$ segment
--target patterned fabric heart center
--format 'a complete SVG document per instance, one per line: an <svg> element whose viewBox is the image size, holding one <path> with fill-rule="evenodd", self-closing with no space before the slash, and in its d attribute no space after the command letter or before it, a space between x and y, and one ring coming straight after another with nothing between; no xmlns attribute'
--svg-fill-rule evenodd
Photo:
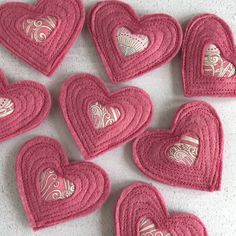
<svg viewBox="0 0 236 236"><path fill-rule="evenodd" d="M22 21L22 25L21 25L24 32L30 40L31 40L37 43L45 42L51 34L56 28L58 22L56 18L51 16L47 16L47 17L36 20L32 19L25 19Z"/></svg>
<svg viewBox="0 0 236 236"><path fill-rule="evenodd" d="M209 44L206 48L204 55L203 70L204 75L207 76L216 77L220 78L225 77L229 78L235 75L235 69L234 65L222 57L220 49L215 45L213 44Z"/></svg>
<svg viewBox="0 0 236 236"><path fill-rule="evenodd" d="M14 111L14 104L12 100L7 98L0 98L0 118L1 118L5 117L13 113Z"/></svg>
<svg viewBox="0 0 236 236"><path fill-rule="evenodd" d="M139 229L139 233L138 236L173 236L170 233L163 231L158 230L153 222L149 219L145 217L140 221Z"/></svg>
<svg viewBox="0 0 236 236"><path fill-rule="evenodd" d="M138 34L132 34L127 28L123 27L117 30L117 39L119 47L121 51L124 56L130 56L143 51L148 47L149 43L149 39L147 36Z"/></svg>
<svg viewBox="0 0 236 236"><path fill-rule="evenodd" d="M75 190L75 184L72 182L64 178L57 176L57 175L53 169L47 168L41 173L40 178L40 190L42 199L49 202L51 201L55 201L65 199L70 197L74 194Z"/></svg>
<svg viewBox="0 0 236 236"><path fill-rule="evenodd" d="M97 102L94 104L90 105L90 106L89 110L92 122L95 128L96 129L100 129L105 128L117 122L121 114L118 108L116 108L108 106L103 106L99 103Z"/></svg>
<svg viewBox="0 0 236 236"><path fill-rule="evenodd" d="M172 160L185 165L193 166L195 163L197 159L199 147L199 141L198 137L195 136L183 135L180 140L180 141L176 143L169 149L169 153L168 157Z"/></svg>

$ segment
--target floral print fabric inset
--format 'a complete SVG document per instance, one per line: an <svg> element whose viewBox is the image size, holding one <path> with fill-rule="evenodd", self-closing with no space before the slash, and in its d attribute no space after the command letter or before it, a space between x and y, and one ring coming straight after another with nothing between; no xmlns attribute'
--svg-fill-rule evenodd
<svg viewBox="0 0 236 236"><path fill-rule="evenodd" d="M55 201L71 197L75 191L75 184L70 181L64 178L59 177L55 172L55 171L49 168L48 168L42 172L40 176L40 190L42 199L46 201Z"/></svg>
<svg viewBox="0 0 236 236"><path fill-rule="evenodd" d="M138 236L173 236L170 233L162 231L159 231L150 219L146 218L144 218L140 221L139 234Z"/></svg>
<svg viewBox="0 0 236 236"><path fill-rule="evenodd" d="M5 98L0 98L0 118L1 118L5 117L13 113L14 111L14 104L11 99Z"/></svg>
<svg viewBox="0 0 236 236"><path fill-rule="evenodd" d="M110 107L106 106L102 106L100 103L96 102L96 103L91 105L90 108L90 114L93 124L96 129L101 129L111 125L118 121L119 118L121 114L118 108Z"/></svg>
<svg viewBox="0 0 236 236"><path fill-rule="evenodd" d="M51 16L47 16L47 17L39 19L40 20L28 19L23 20L22 25L22 27L25 33L28 37L30 39L38 43L40 43L46 41L51 34L55 29L57 25L57 20L56 18Z"/></svg>
<svg viewBox="0 0 236 236"><path fill-rule="evenodd" d="M130 56L143 51L147 48L149 44L149 40L147 36L143 35L136 34L132 34L127 28L123 27L121 28L119 28L117 32L117 38L119 47L121 51L124 56Z"/></svg>
<svg viewBox="0 0 236 236"><path fill-rule="evenodd" d="M233 76L235 73L235 69L234 65L222 57L221 52L217 46L213 44L209 44L206 49L204 53L204 58L203 71L205 76L211 76L220 78L225 77L229 78Z"/></svg>
<svg viewBox="0 0 236 236"><path fill-rule="evenodd" d="M194 165L197 159L198 152L199 146L199 140L197 137L191 136L183 135L180 140L180 141L174 144L169 150L169 158L172 160L185 165L190 165L190 166Z"/></svg>

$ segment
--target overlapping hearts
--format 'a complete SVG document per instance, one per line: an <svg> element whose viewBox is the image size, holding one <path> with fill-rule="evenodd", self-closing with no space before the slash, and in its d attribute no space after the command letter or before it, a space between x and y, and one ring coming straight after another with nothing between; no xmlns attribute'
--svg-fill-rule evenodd
<svg viewBox="0 0 236 236"><path fill-rule="evenodd" d="M103 81L89 74L77 74L68 79L63 85L61 91L59 100L62 112L65 120L77 144L84 155L85 159L90 159L121 144L128 142L143 132L150 122L152 115L152 104L149 95L139 88L133 87L127 87L113 92L109 92Z"/></svg>
<svg viewBox="0 0 236 236"><path fill-rule="evenodd" d="M179 50L182 42L182 29L178 22L171 16L163 14L159 14L147 15L139 18L130 6L120 1L104 1L96 4L93 8L90 13L89 28L97 49L108 75L113 83L117 83L126 81L138 76L154 68L156 68L168 62L175 57Z"/></svg>
<svg viewBox="0 0 236 236"><path fill-rule="evenodd" d="M20 196L28 218L34 230L36 230L66 221L73 218L83 216L92 212L101 206L106 200L109 194L110 188L109 178L105 172L101 168L94 164L86 162L69 162L60 144L54 140L46 137L37 137L27 142L21 149L17 157L16 168L17 180Z"/></svg>
<svg viewBox="0 0 236 236"><path fill-rule="evenodd" d="M232 32L229 26L220 18L212 14L205 14L200 16L193 18L188 25L185 35L183 44L182 67L182 72L184 87L184 92L186 96L227 96L229 97L236 96L236 81L235 83L236 76L235 72L236 58L236 51ZM206 55L207 48L208 50Z"/></svg>
<svg viewBox="0 0 236 236"><path fill-rule="evenodd" d="M201 221L195 216L191 214L180 214L170 215L167 210L165 203L160 193L152 186L148 184L142 183L137 183L130 186L123 191L117 203L116 207L115 216L115 220L116 236L126 236L130 235L135 236L155 235L166 236L177 236L181 235L188 236L208 236L207 231L205 227Z"/></svg>
<svg viewBox="0 0 236 236"><path fill-rule="evenodd" d="M222 166L223 142L223 132L220 120L214 109L208 104L204 102L192 102L184 105L179 109L173 122L172 128L168 130L150 130L145 132L135 140L133 147L133 158L138 168L146 175L157 181L167 184L207 191L220 190Z"/></svg>
<svg viewBox="0 0 236 236"><path fill-rule="evenodd" d="M42 85L38 83L31 81L23 81L9 84L4 75L0 70L0 142L4 141L26 132L38 126L45 119L49 112L51 107L51 97L47 89Z"/></svg>
<svg viewBox="0 0 236 236"><path fill-rule="evenodd" d="M21 3L8 3L0 5L0 43L14 54L45 75L50 76L56 69L80 33L82 29L85 17L85 13L83 5L80 0L67 0L66 5L64 0L39 0L35 6L31 4Z"/></svg>

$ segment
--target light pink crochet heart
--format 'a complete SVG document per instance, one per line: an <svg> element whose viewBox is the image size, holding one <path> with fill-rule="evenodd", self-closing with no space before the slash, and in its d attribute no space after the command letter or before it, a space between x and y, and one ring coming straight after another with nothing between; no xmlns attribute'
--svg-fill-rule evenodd
<svg viewBox="0 0 236 236"><path fill-rule="evenodd" d="M158 190L151 185L143 183L136 183L124 189L117 203L115 213L115 218L116 236L126 236L130 235L134 236L181 236L179 235L188 236L207 236L208 234L206 229L204 225L199 218L194 215L190 214L176 214L170 215L166 207L164 200Z"/></svg>
<svg viewBox="0 0 236 236"><path fill-rule="evenodd" d="M234 43L233 34L229 26L220 18L212 14L205 14L194 18L190 22L187 27L183 44L183 48L182 65L183 63L182 71L184 87L184 92L186 96L212 96L231 97L236 96L236 75L235 71L236 59L236 51Z"/></svg>
<svg viewBox="0 0 236 236"><path fill-rule="evenodd" d="M208 104L204 102L192 102L184 105L179 109L173 122L172 128L168 130L163 130L159 129L146 131L139 137L135 141L133 147L133 158L137 166L144 174L157 181L170 185L196 189L206 191L220 190L222 169L223 143L223 132L221 123L215 110Z"/></svg>
<svg viewBox="0 0 236 236"><path fill-rule="evenodd" d="M171 16L163 14L159 14L147 15L139 18L130 6L120 1L104 1L96 4L90 14L89 28L99 54L109 76L112 82L115 83L123 82L131 79L160 66L168 62L175 57L179 50L182 42L182 29L178 22Z"/></svg>
<svg viewBox="0 0 236 236"><path fill-rule="evenodd" d="M42 85L38 83L31 81L22 81L11 84L9 84L4 75L0 70L0 142L4 141L26 132L36 127L41 124L48 114L50 110L51 106L51 98L49 93L47 89Z"/></svg>
<svg viewBox="0 0 236 236"><path fill-rule="evenodd" d="M80 0L67 0L66 3L62 0L39 0L35 6L31 4L21 3L8 3L0 5L0 43L14 54L45 75L50 76L56 69L59 66L65 55L79 35L83 26L85 15L83 4Z"/></svg>
<svg viewBox="0 0 236 236"><path fill-rule="evenodd" d="M94 211L101 206L106 200L109 194L110 188L109 178L105 171L93 163L83 162L73 162L69 163L68 159L61 146L58 142L50 138L44 137L37 137L27 142L21 149L17 157L16 168L17 181L20 195L25 211L33 229L36 230L57 224L78 217L86 215Z"/></svg>
<svg viewBox="0 0 236 236"><path fill-rule="evenodd" d="M127 87L110 93L103 81L89 74L77 74L68 79L62 86L60 97L60 105L65 120L77 144L84 155L85 159L89 159L124 143L128 142L142 133L149 124L152 116L152 104L149 95L139 88L131 87Z"/></svg>

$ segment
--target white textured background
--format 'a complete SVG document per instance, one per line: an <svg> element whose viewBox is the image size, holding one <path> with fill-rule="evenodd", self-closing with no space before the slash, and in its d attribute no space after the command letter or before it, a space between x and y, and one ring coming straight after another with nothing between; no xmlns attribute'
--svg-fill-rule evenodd
<svg viewBox="0 0 236 236"><path fill-rule="evenodd" d="M57 139L64 147L66 152L71 160L82 160L82 157L66 126L58 109L57 98L63 81L72 74L78 72L86 72L94 74L103 78L109 87L113 89L127 85L137 86L147 91L150 95L155 107L155 112L152 127L168 128L177 108L182 104L191 100L183 97L181 77L181 68L180 57L175 58L172 62L141 77L116 87L111 85L100 61L86 27L85 27L81 35L65 58L62 64L52 78L48 78L18 60L4 49L0 47L0 66L5 72L10 82L25 80L33 80L44 84L50 91L53 98L53 107L46 121L32 131L6 142L0 144L0 235L7 236L15 235L68 236L114 236L113 216L115 203L122 189L138 180L153 183L162 193L171 212L188 212L198 215L206 225L210 236L236 235L236 108L236 99L216 99L200 98L204 100L210 102L218 112L224 126L225 136L224 169L222 191L213 193L209 193L172 187L154 182L143 175L135 166L131 158L131 145L129 144L109 152L93 161L98 164L106 170L110 176L112 185L111 194L108 200L101 209L85 217L77 219L33 233L24 213L18 193L15 175L15 161L18 150L26 141L38 135L46 135ZM193 16L209 12L214 13L223 18L231 27L236 36L236 7L235 0L125 0L136 9L139 14L160 13L166 13L176 17L185 29L187 23ZM87 11L97 0L84 0ZM6 1L0 0L0 4Z"/></svg>

